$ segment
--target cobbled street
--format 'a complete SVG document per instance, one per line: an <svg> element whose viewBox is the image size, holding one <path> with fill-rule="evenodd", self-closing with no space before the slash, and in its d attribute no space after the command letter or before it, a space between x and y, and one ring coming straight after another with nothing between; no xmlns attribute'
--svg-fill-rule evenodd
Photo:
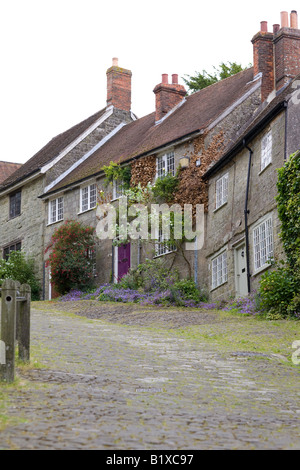
<svg viewBox="0 0 300 470"><path fill-rule="evenodd" d="M0 434L0 449L84 450L97 449L115 450L206 449L300 449L300 407L299 368L284 364L274 355L222 350L212 341L196 341L192 338L183 338L175 330L191 325L204 325L211 322L217 332L223 324L214 313L165 314L161 312L131 313L126 306L117 306L110 312L101 314L98 302L98 315L88 302L81 317L72 305L59 308L58 303L47 310L37 303L32 310L31 340L34 357L41 367L31 367L18 372L19 387L9 388L5 412L12 421Z"/></svg>

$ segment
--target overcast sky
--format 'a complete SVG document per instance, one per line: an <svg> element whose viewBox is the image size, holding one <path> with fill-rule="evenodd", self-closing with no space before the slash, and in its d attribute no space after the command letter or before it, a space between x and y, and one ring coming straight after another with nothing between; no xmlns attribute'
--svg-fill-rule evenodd
<svg viewBox="0 0 300 470"><path fill-rule="evenodd" d="M106 106L106 70L111 66L113 57L119 57L119 66L132 70L132 110L139 118L153 111L155 103L153 89L160 82L162 73L179 74L179 82L183 84L182 77L204 69L209 72L222 62L237 62L245 66L253 62L251 38L260 30L260 21L267 21L271 32L273 23L280 23L280 12L297 9L297 2L275 0L268 2L254 0L246 2L228 0L211 2L198 0L181 1L175 0L114 0L107 2L100 0L0 0L0 40L1 54L0 113L1 147L0 160L24 163L51 139Z"/></svg>

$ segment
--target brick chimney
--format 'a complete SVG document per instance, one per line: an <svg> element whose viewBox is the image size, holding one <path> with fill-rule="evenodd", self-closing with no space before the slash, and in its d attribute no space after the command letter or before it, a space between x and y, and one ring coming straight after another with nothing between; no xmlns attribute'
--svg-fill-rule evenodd
<svg viewBox="0 0 300 470"><path fill-rule="evenodd" d="M268 26L266 21L261 22L260 31L252 38L253 48L254 75L261 73L262 77L261 96L262 103L274 89L277 91L286 83L300 72L300 31L298 28L298 20L297 13L294 9L290 15L290 26L288 12L281 12L281 25L277 24L273 25L273 32L268 32Z"/></svg>
<svg viewBox="0 0 300 470"><path fill-rule="evenodd" d="M254 77L260 73L262 74L261 97L262 103L267 97L274 89L274 69L273 46L273 34L268 31L268 25L266 21L262 21L261 24L260 31L252 38L253 49Z"/></svg>
<svg viewBox="0 0 300 470"><path fill-rule="evenodd" d="M298 28L298 20L297 13L294 9L290 15L290 27L289 24L288 12L281 12L281 27L274 36L274 51L275 73L275 86L277 91L286 83L300 73L300 31Z"/></svg>
<svg viewBox="0 0 300 470"><path fill-rule="evenodd" d="M112 65L106 72L107 76L107 107L112 105L116 108L125 111L131 111L131 78L132 74L130 70L125 69L118 67L118 58L113 58Z"/></svg>
<svg viewBox="0 0 300 470"><path fill-rule="evenodd" d="M155 87L153 91L154 91L156 99L156 113L155 120L158 121L161 119L178 104L182 101L186 94L186 91L183 85L178 85L178 75L173 73L172 78L172 82L170 85L168 82L168 74L162 74L162 82Z"/></svg>

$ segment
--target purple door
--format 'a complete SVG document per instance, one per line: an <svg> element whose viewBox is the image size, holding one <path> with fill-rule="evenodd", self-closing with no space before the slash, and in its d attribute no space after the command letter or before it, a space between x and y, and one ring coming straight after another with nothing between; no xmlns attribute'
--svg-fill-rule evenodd
<svg viewBox="0 0 300 470"><path fill-rule="evenodd" d="M126 274L127 274L130 267L130 243L127 244L123 245L122 245L118 247L118 280L119 280Z"/></svg>

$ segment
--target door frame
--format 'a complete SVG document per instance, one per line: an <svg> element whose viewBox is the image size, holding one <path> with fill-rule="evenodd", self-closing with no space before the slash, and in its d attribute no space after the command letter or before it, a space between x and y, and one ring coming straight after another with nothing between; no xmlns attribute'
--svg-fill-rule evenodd
<svg viewBox="0 0 300 470"><path fill-rule="evenodd" d="M234 270L235 288L236 296L237 298L242 296L247 295L248 291L244 294L240 293L239 290L240 283L238 282L238 278L237 276L239 272L239 267L238 252L243 247L244 247L245 257L245 266L246 286L247 284L247 260L246 245L246 241L244 236L243 238L237 241L232 247L234 250Z"/></svg>
<svg viewBox="0 0 300 470"><path fill-rule="evenodd" d="M119 260L118 253L119 253L118 248L119 248L118 246L114 246L113 249L113 255L114 259L113 264L113 281L114 283L118 283L119 282L118 269L118 264ZM130 252L129 269L131 266L132 247L130 245ZM131 245L131 244L129 241L128 243Z"/></svg>

